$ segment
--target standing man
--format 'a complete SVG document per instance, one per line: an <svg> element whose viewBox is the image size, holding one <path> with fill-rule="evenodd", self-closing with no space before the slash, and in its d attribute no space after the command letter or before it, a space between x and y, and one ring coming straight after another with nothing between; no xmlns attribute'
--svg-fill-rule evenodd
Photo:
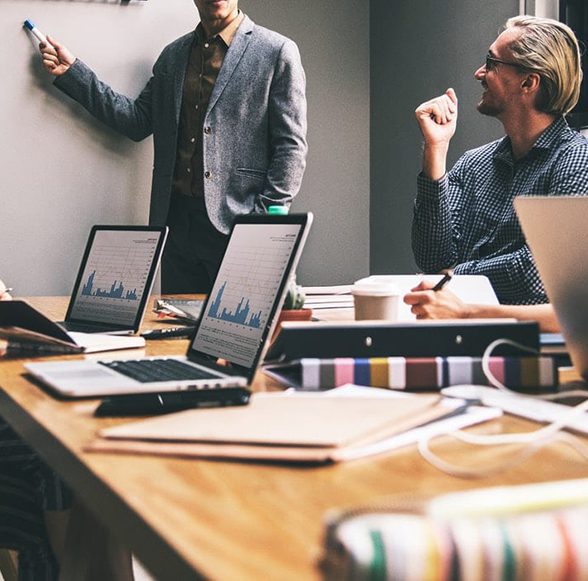
<svg viewBox="0 0 588 581"><path fill-rule="evenodd" d="M578 43L571 29L556 20L522 16L509 19L504 30L490 47L485 63L474 73L484 90L477 108L480 113L495 117L503 124L506 137L465 153L447 174L446 159L450 141L456 130L458 103L454 89L448 89L445 94L420 105L415 111L424 139L422 172L419 176L412 231L413 249L417 263L425 272L436 272L452 266L455 274L478 274L488 276L502 304L535 304L548 302L545 292L514 211L512 201L515 196L560 195L588 195L588 142L583 136L569 128L564 117L578 101L582 76Z"/></svg>
<svg viewBox="0 0 588 581"><path fill-rule="evenodd" d="M136 141L153 134L155 154L150 209L150 224L170 226L170 234L162 263L162 291L168 293L189 293L209 291L227 242L227 235L237 214L265 213L269 205L288 205L299 190L304 170L307 149L306 126L305 76L296 44L285 37L257 25L238 9L238 0L194 0L201 20L196 29L167 46L156 61L150 80L135 100L119 94L100 81L90 69L53 38L48 37L49 45L40 44L45 68L57 77L54 84L108 126Z"/></svg>

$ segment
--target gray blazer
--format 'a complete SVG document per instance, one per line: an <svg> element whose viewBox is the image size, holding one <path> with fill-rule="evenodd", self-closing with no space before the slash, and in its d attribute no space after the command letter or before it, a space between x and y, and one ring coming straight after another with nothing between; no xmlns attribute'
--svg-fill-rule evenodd
<svg viewBox="0 0 588 581"><path fill-rule="evenodd" d="M205 202L210 220L220 232L228 233L234 218L239 214L264 213L270 204L289 204L300 188L307 150L305 76L296 44L285 37L255 24L246 16L233 39L214 87L204 121L203 147L205 176L204 181ZM90 68L78 59L66 73L57 78L53 83L108 126L138 142L153 133L154 141L154 160L150 212L150 224L164 225L167 218L175 165L179 118L184 78L193 36L192 32L173 42L164 49L154 65L152 76L138 97L133 99L117 93L97 78Z"/></svg>

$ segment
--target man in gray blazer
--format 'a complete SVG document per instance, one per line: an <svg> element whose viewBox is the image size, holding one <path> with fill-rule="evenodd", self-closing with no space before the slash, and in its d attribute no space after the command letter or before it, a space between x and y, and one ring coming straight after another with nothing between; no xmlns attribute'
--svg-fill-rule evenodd
<svg viewBox="0 0 588 581"><path fill-rule="evenodd" d="M196 29L167 46L156 61L150 80L136 99L121 95L99 80L89 67L70 53L68 49L49 36L49 45L40 44L45 68L57 77L53 83L108 126L136 141L153 134L155 154L150 209L150 224L170 226L170 234L162 265L162 291L172 293L208 292L222 256L233 220L239 214L264 213L270 205L288 205L300 188L307 153L305 79L297 44L283 36L255 24L238 9L238 0L194 0L202 20Z"/></svg>

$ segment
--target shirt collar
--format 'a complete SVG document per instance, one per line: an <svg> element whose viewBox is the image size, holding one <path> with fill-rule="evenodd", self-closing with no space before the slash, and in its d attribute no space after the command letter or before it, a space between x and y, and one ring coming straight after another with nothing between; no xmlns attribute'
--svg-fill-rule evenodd
<svg viewBox="0 0 588 581"><path fill-rule="evenodd" d="M563 116L560 116L547 128L544 131L539 137L532 147L535 149L548 149L552 147L557 139L559 140L563 132L568 128L568 124Z"/></svg>
<svg viewBox="0 0 588 581"><path fill-rule="evenodd" d="M567 122L563 116L560 116L548 127L544 131L535 142L525 158L534 150L549 150L555 145L556 141L560 140L563 134L568 128ZM510 138L506 135L498 144L494 153L494 158L513 164L513 159Z"/></svg>
<svg viewBox="0 0 588 581"><path fill-rule="evenodd" d="M244 13L240 9L236 18L228 24L225 28L211 38L220 37L227 47L228 48L231 44L238 29L245 17ZM203 42L207 40L204 30L200 22L195 30L195 34L198 42Z"/></svg>

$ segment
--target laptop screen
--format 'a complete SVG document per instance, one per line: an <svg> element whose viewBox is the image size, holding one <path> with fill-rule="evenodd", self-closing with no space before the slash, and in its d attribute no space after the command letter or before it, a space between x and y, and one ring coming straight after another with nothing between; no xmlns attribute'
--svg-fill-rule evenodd
<svg viewBox="0 0 588 581"><path fill-rule="evenodd" d="M138 328L158 265L167 232L167 227L125 226L94 226L91 231L76 281L65 321L101 323L119 327Z"/></svg>
<svg viewBox="0 0 588 581"><path fill-rule="evenodd" d="M297 263L313 214L293 214L289 216L273 216L241 217L235 224L221 265L206 304L203 309L197 330L191 348L191 352L226 360L234 365L250 369L256 366L285 295L287 282Z"/></svg>

